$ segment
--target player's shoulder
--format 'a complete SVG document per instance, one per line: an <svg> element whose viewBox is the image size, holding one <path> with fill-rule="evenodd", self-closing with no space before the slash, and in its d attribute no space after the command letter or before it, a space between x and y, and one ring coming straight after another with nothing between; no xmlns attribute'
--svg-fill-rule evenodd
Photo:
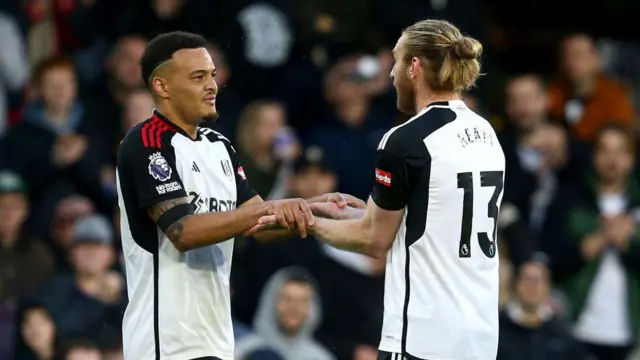
<svg viewBox="0 0 640 360"><path fill-rule="evenodd" d="M437 102L436 105L431 105L405 122L389 130L383 137L377 149L384 149L391 152L405 153L409 151L425 148L423 142L427 137L432 136L439 130L456 119L458 115L450 106L446 105L439 106Z"/></svg>
<svg viewBox="0 0 640 360"><path fill-rule="evenodd" d="M200 136L207 138L211 143L222 142L227 148L229 152L235 154L236 152L230 139L225 136L221 133L210 128L206 127L199 127L198 130Z"/></svg>
<svg viewBox="0 0 640 360"><path fill-rule="evenodd" d="M172 137L177 133L173 127L157 119L152 117L132 127L127 133L120 144L119 149L119 156L130 156L138 153L145 152L142 150L153 151L157 151L170 146Z"/></svg>

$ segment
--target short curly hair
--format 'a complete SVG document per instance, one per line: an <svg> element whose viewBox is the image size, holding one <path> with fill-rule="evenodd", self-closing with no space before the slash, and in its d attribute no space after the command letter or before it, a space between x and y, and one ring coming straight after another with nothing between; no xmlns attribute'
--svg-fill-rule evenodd
<svg viewBox="0 0 640 360"><path fill-rule="evenodd" d="M172 58L174 53L182 49L193 49L205 47L207 42L202 36L184 31L176 31L159 35L149 42L140 61L142 76L144 83L149 87L149 81L153 72L158 66Z"/></svg>

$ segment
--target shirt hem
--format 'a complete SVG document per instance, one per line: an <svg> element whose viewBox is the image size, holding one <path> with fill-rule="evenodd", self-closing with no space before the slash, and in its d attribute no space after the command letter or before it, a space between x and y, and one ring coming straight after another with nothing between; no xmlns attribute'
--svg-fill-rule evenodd
<svg viewBox="0 0 640 360"><path fill-rule="evenodd" d="M218 358L222 360L234 360L233 354L219 354L213 353L209 351L200 351L196 352L193 352L177 354L170 356L161 356L160 359L163 360L187 360L200 358L205 357L214 357Z"/></svg>

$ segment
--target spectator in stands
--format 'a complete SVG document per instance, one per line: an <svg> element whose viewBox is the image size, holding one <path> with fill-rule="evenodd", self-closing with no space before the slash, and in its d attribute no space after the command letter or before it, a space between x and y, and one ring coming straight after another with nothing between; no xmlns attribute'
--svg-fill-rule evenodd
<svg viewBox="0 0 640 360"><path fill-rule="evenodd" d="M155 106L152 98L147 89L137 89L130 92L124 101L121 135L120 141L130 129L132 127L148 119L151 115Z"/></svg>
<svg viewBox="0 0 640 360"><path fill-rule="evenodd" d="M375 166L375 155L377 146L383 135L391 126L391 119L381 112L371 106L372 96L366 91L365 82L370 74L357 66L358 58L349 58L338 63L328 74L325 86L325 98L331 109L324 122L312 127L305 138L305 145L318 145L324 149L338 176L338 191L351 194L361 199L368 198L369 192L373 185L374 179L371 175L371 171Z"/></svg>
<svg viewBox="0 0 640 360"><path fill-rule="evenodd" d="M131 35L123 37L118 40L106 61L106 67L105 78L93 88L86 102L88 114L96 129L106 142L111 156L110 160L114 163L117 147L122 137L122 129L125 125L120 120L126 117L126 108L129 95L139 89L144 89L144 85L139 64L147 42L143 37ZM150 111L144 115L144 119L150 116Z"/></svg>
<svg viewBox="0 0 640 360"><path fill-rule="evenodd" d="M588 353L572 335L567 325L557 318L549 304L550 298L550 278L549 271L543 262L532 261L524 264L519 268L515 284L515 295L513 300L507 303L500 315L500 337L497 360L523 360L534 359L557 360L584 360L589 359Z"/></svg>
<svg viewBox="0 0 640 360"><path fill-rule="evenodd" d="M0 35L3 45L3 50L0 54L0 135L2 135L9 124L9 116L10 109L7 103L7 95L11 92L19 92L28 80L29 74L29 70L25 43L17 23L12 17L0 12Z"/></svg>
<svg viewBox="0 0 640 360"><path fill-rule="evenodd" d="M640 298L638 273L640 265L640 228L637 224L640 205L640 192L639 181L632 176L635 149L633 136L623 126L609 125L602 129L596 139L594 155L595 174L579 183L573 183L561 191L551 208L543 236L543 249L550 255L554 274L567 294L570 303L571 317L576 323L575 334L598 359L624 360L635 342L640 326Z"/></svg>
<svg viewBox="0 0 640 360"><path fill-rule="evenodd" d="M87 198L77 195L72 195L62 199L56 206L49 231L50 243L55 256L58 269L64 272L70 271L74 268L69 264L69 251L73 244L73 228L77 219L93 214L96 210L92 202Z"/></svg>
<svg viewBox="0 0 640 360"><path fill-rule="evenodd" d="M325 318L318 331L318 339L340 359L373 360L377 358L377 346L379 342L379 330L382 325L382 309L384 280L383 276L386 264L386 258L375 259L362 255L337 249L317 241L292 243L289 249L291 257L306 258L305 264L318 280L322 295L322 307L325 313L332 315ZM290 196L308 198L335 191L337 187L337 177L321 147L311 146L306 149L295 165L295 173L291 181L291 191ZM277 249L283 254L286 249Z"/></svg>
<svg viewBox="0 0 640 360"><path fill-rule="evenodd" d="M98 344L109 344L120 337L122 316L127 302L124 286L124 280L120 274L109 269L114 265L115 255L113 249L113 231L107 219L98 215L92 215L77 220L73 228L72 245L70 249L70 258L75 270L74 274L56 276L41 289L40 300L51 312L56 324L60 338L64 340L79 338L91 340Z"/></svg>
<svg viewBox="0 0 640 360"><path fill-rule="evenodd" d="M531 228L537 231L544 220L546 210L555 195L559 182L581 176L581 171L587 167L589 159L588 149L569 135L561 128L552 124L548 117L549 104L545 92L545 85L539 76L532 74L527 74L514 77L507 83L505 107L507 117L509 121L504 131L499 134L499 139L505 153L506 167L506 180L503 210L513 205L515 216Z"/></svg>
<svg viewBox="0 0 640 360"><path fill-rule="evenodd" d="M55 355L56 343L56 328L51 316L47 309L39 305L29 305L23 309L21 318L19 322L19 341L18 339L14 360L53 360Z"/></svg>
<svg viewBox="0 0 640 360"><path fill-rule="evenodd" d="M212 21L211 15L214 14L221 19L225 18L225 14L220 11L219 6L223 6L219 2L178 0L153 0L142 2L134 2L124 1L118 17L112 20L113 29L120 36L131 34L141 34L150 39L160 34L173 31L187 31L200 34L207 37L211 37L220 24L226 24L226 21Z"/></svg>
<svg viewBox="0 0 640 360"><path fill-rule="evenodd" d="M50 221L47 216L60 198L67 194L79 192L92 199L101 209L113 200L106 197L101 178L102 167L106 164L106 150L99 137L89 137L91 122L86 120L84 106L77 98L77 88L73 63L65 58L53 58L42 63L35 70L34 78L37 100L30 102L24 110L24 120L10 129L0 145L1 162L5 167L15 171L21 175L30 188L37 225L42 226Z"/></svg>
<svg viewBox="0 0 640 360"><path fill-rule="evenodd" d="M334 359L330 352L319 343L313 339L313 334L321 320L322 314L319 295L311 275L305 269L292 267L283 269L274 274L263 291L254 321L254 330L257 336L271 346L280 351L286 360L296 360L303 359L324 360ZM256 342L255 337L248 337L236 345L236 351L239 355L244 353L245 347Z"/></svg>
<svg viewBox="0 0 640 360"><path fill-rule="evenodd" d="M55 360L103 360L100 352L98 347L93 344L92 342L84 340L73 340L64 344L61 349L56 355Z"/></svg>
<svg viewBox="0 0 640 360"><path fill-rule="evenodd" d="M561 77L549 86L550 110L552 116L564 120L566 124L580 139L591 142L595 139L599 129L608 121L612 120L630 127L633 121L634 113L629 93L623 85L607 77L602 70L602 61L592 38L584 34L575 34L565 38L561 46L561 62L560 67Z"/></svg>
<svg viewBox="0 0 640 360"><path fill-rule="evenodd" d="M208 126L229 138L234 138L237 133L238 124L241 112L244 104L244 100L235 83L230 81L232 78L232 71L231 66L221 48L211 43L206 46L216 68L216 81L219 90L216 96L216 106L220 113L220 118L213 122L207 122L204 126Z"/></svg>
<svg viewBox="0 0 640 360"><path fill-rule="evenodd" d="M238 146L240 154L240 161L243 165L244 172L251 181L252 186L260 196L266 199L282 199L286 193L286 180L290 172L290 164L298 155L300 150L297 138L291 129L287 127L286 112L282 105L276 102L258 100L246 106L241 116L238 131Z"/></svg>
<svg viewBox="0 0 640 360"><path fill-rule="evenodd" d="M49 248L43 243L29 234L23 226L29 214L29 205L27 197L27 188L20 178L14 173L5 171L0 173L0 307L5 306L12 308L19 297L28 297L34 295L39 286L53 274L55 266L55 260Z"/></svg>
<svg viewBox="0 0 640 360"><path fill-rule="evenodd" d="M253 313L261 291L271 276L280 269L286 267L294 265L302 267L308 270L313 274L319 274L322 270L324 255L320 243L311 237L302 240L297 236L286 240L269 244L261 243L250 237L234 250L233 275L234 288L240 295L234 296L233 303L234 312L246 322L250 322L254 315ZM292 175L285 179L287 197L293 197L310 198L335 191L337 180L321 149L317 147L310 147L294 162Z"/></svg>

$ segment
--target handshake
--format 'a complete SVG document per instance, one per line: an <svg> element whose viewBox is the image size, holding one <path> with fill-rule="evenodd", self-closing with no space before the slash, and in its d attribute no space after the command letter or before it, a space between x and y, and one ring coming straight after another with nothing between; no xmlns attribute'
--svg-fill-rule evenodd
<svg viewBox="0 0 640 360"><path fill-rule="evenodd" d="M354 210L362 214L366 206L365 202L351 195L339 193L330 193L318 197L306 200L298 198L296 199L287 199L264 202L267 207L266 214L259 219L258 224L244 234L246 236L250 236L258 232L268 230L294 230L298 232L302 238L306 237L309 231L313 231L315 223L315 216L333 219L343 219L355 217Z"/></svg>

